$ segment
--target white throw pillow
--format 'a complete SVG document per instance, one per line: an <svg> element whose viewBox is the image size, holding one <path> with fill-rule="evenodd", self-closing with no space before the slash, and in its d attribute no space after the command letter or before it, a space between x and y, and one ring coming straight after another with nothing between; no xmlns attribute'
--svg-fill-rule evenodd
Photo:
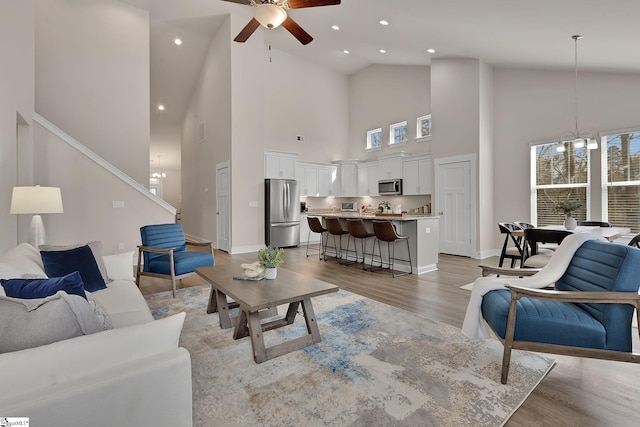
<svg viewBox="0 0 640 427"><path fill-rule="evenodd" d="M10 249L0 256L0 278L4 279L19 278L25 277L25 275L32 275L32 277L47 277L42 262L39 251L25 242ZM3 288L0 285L0 295L5 296Z"/></svg>
<svg viewBox="0 0 640 427"><path fill-rule="evenodd" d="M182 312L165 318L138 325L108 330L89 335L74 338L30 349L8 353L1 355L0 374L3 389L9 390L15 395L25 394L32 390L61 383L97 373L106 369L165 352L178 347L178 342L186 314Z"/></svg>
<svg viewBox="0 0 640 427"><path fill-rule="evenodd" d="M134 251L130 251L114 255L103 256L103 260L105 265L108 278L112 281L117 280L127 280L131 281L135 280L133 272L133 263Z"/></svg>

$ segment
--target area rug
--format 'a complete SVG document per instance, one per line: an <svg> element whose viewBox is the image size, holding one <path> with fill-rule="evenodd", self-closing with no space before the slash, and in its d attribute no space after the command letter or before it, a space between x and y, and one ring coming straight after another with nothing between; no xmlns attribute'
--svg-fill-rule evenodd
<svg viewBox="0 0 640 427"><path fill-rule="evenodd" d="M502 345L495 340L469 340L460 330L345 291L314 298L313 304L322 337L322 342L260 364L254 363L249 338L233 341L231 329L221 330L217 314L206 314L209 286L179 289L175 300L168 291L146 297L156 319L182 311L187 313L180 344L189 350L192 359L193 387L193 418L195 427L214 426L499 426L504 424L553 366L553 360L519 350L513 353L508 385L500 384ZM293 325L265 333L266 346L303 334L306 327L300 314ZM279 307L280 313L284 313L287 307Z"/></svg>

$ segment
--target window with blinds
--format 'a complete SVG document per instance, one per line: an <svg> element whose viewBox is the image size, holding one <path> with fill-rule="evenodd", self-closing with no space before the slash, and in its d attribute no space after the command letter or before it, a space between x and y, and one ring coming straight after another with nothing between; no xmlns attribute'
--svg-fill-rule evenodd
<svg viewBox="0 0 640 427"><path fill-rule="evenodd" d="M603 201L604 211L607 216L606 220L614 226L629 227L635 233L640 232L640 130L631 132L623 132L602 137L603 173L603 194Z"/></svg>
<svg viewBox="0 0 640 427"><path fill-rule="evenodd" d="M585 147L575 148L572 142L567 142L565 152L558 152L556 143L543 144L531 146L532 172L532 203L534 215L533 222L538 226L556 224L562 224L564 220L564 213L556 211L555 207L560 201L569 200L578 202L582 206L572 215L578 220L584 220L589 207L589 151Z"/></svg>

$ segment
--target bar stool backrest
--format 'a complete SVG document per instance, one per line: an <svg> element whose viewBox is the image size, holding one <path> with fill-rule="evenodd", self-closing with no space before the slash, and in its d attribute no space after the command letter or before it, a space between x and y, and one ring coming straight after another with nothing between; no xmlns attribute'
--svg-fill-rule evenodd
<svg viewBox="0 0 640 427"><path fill-rule="evenodd" d="M374 232L378 239L388 242L392 242L402 237L397 234L391 221L379 221L373 220L373 226Z"/></svg>
<svg viewBox="0 0 640 427"><path fill-rule="evenodd" d="M337 235L345 234L349 231L344 230L340 224L338 219L336 218L330 217L326 217L325 220L326 225L327 229L330 234Z"/></svg>
<svg viewBox="0 0 640 427"><path fill-rule="evenodd" d="M348 229L351 235L357 238L365 238L370 237L373 235L367 231L365 227L363 219L348 219L347 221Z"/></svg>
<svg viewBox="0 0 640 427"><path fill-rule="evenodd" d="M317 217L313 217L309 216L307 219L310 230L315 233L322 233L327 231L322 225Z"/></svg>

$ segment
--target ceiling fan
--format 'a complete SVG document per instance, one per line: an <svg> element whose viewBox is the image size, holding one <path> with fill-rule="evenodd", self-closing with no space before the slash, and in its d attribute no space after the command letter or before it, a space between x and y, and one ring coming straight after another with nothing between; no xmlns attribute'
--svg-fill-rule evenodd
<svg viewBox="0 0 640 427"><path fill-rule="evenodd" d="M298 25L292 18L288 16L286 10L291 9L333 5L338 5L342 2L339 0L222 0L225 1L254 6L256 7L254 18L247 24L234 40L241 43L246 41L260 25L270 29L276 28L281 25L286 29L304 45L310 43L314 38Z"/></svg>

